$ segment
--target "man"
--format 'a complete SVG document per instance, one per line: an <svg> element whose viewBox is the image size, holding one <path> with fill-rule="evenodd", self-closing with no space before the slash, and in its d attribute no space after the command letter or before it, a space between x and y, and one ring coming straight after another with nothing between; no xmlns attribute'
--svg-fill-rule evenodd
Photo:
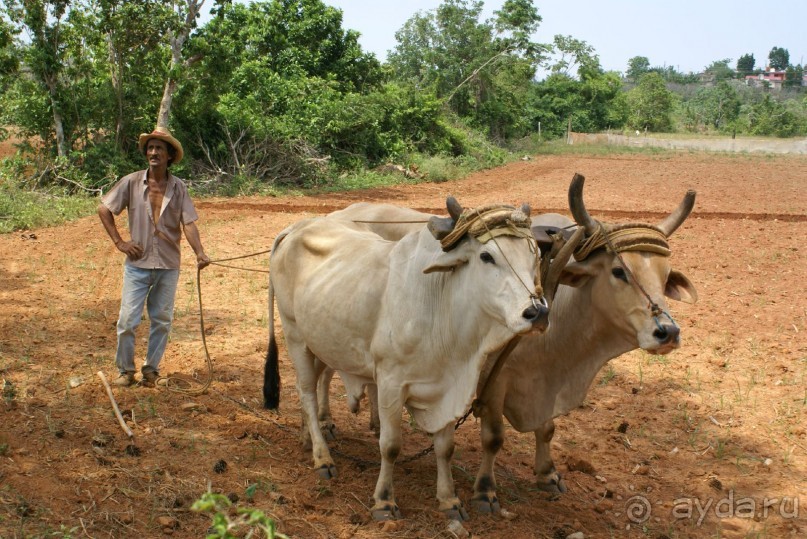
<svg viewBox="0 0 807 539"><path fill-rule="evenodd" d="M138 148L147 157L148 169L126 175L102 199L97 211L102 224L118 250L126 255L120 313L117 325L117 341L116 364L120 374L111 384L121 387L127 387L135 383L135 331L139 324L145 302L150 322L147 356L141 369L142 377L141 385L150 387L161 383L158 367L164 353L172 323L174 302L179 274L181 227L197 258L197 264L200 269L211 263L204 251L196 224L198 216L184 182L168 172L169 165L180 163L184 153L181 143L165 128L158 127L151 133L140 134ZM121 237L113 218L127 208L131 240L127 241Z"/></svg>

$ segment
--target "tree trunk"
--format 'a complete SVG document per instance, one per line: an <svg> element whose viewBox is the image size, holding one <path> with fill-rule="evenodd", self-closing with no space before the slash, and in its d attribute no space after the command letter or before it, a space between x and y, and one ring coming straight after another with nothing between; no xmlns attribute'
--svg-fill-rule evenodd
<svg viewBox="0 0 807 539"><path fill-rule="evenodd" d="M111 34L107 34L107 39L110 69L110 76L113 89L115 93L116 105L115 132L115 143L118 148L123 149L124 118L123 117L123 86L122 82L123 74L123 69L120 54L116 49Z"/></svg>
<svg viewBox="0 0 807 539"><path fill-rule="evenodd" d="M53 124L57 147L57 153L59 157L67 157L69 153L69 147L65 138L63 121L57 98L57 91L55 77L45 77L45 83L48 90L53 116Z"/></svg>
<svg viewBox="0 0 807 539"><path fill-rule="evenodd" d="M52 100L53 113L54 119L54 126L56 138L58 157L67 157L69 153L69 148L65 138L62 117L57 107L56 103Z"/></svg>
<svg viewBox="0 0 807 539"><path fill-rule="evenodd" d="M172 103L173 94L176 89L177 83L175 79L169 76L168 80L166 82L158 116L157 122L157 126L167 128L169 127L169 123L170 111Z"/></svg>
<svg viewBox="0 0 807 539"><path fill-rule="evenodd" d="M196 16L206 0L186 0L188 10L183 25L176 34L169 32L169 41L171 49L171 60L168 77L166 81L158 115L157 122L157 126L168 128L173 95L177 86L177 82L176 75L179 71L179 67L187 67L197 59L190 59L184 62L182 60L182 48L190 33L196 24Z"/></svg>

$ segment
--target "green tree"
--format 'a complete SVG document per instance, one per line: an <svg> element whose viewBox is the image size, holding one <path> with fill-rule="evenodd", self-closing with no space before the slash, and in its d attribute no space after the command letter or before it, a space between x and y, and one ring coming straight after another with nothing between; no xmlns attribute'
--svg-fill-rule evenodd
<svg viewBox="0 0 807 539"><path fill-rule="evenodd" d="M743 77L752 74L754 70L755 66L755 60L753 54L743 54L737 61L736 70L739 75Z"/></svg>
<svg viewBox="0 0 807 539"><path fill-rule="evenodd" d="M734 78L735 72L730 66L731 59L726 59L715 61L705 68L705 72L711 75L716 83L717 82L728 80Z"/></svg>
<svg viewBox="0 0 807 539"><path fill-rule="evenodd" d="M685 74L678 71L672 66L668 66L664 67L660 66L649 67L648 72L653 72L657 73L668 83L688 84L699 83L701 78L697 74L691 73Z"/></svg>
<svg viewBox="0 0 807 539"><path fill-rule="evenodd" d="M633 81L638 81L643 75L649 71L650 67L650 62L648 58L643 56L635 56L628 60L628 69L626 73L627 78Z"/></svg>
<svg viewBox="0 0 807 539"><path fill-rule="evenodd" d="M200 59L199 56L188 56L185 52L185 44L191 32L197 27L196 19L205 0L171 0L170 5L174 16L168 28L167 37L170 53L170 63L157 118L157 125L168 128L173 98L178 82L183 78L183 72L187 70Z"/></svg>
<svg viewBox="0 0 807 539"><path fill-rule="evenodd" d="M780 137L788 137L804 133L806 124L803 106L799 111L791 109L786 105L772 99L770 95L766 95L763 100L751 106L748 116L749 133L753 135L772 135Z"/></svg>
<svg viewBox="0 0 807 539"><path fill-rule="evenodd" d="M576 39L571 36L555 35L553 41L553 50L557 56L556 60L550 67L551 72L555 73L559 73L570 76L579 70L589 70L594 69L595 71L599 69L599 61L598 57L595 53L594 48L584 41Z"/></svg>
<svg viewBox="0 0 807 539"><path fill-rule="evenodd" d="M787 49L777 47L773 47L769 53L768 58L770 67L778 71L782 71L786 69L789 64L789 53Z"/></svg>
<svg viewBox="0 0 807 539"><path fill-rule="evenodd" d="M794 88L799 88L802 86L802 82L804 75L804 68L800 65L796 65L794 66L788 66L785 72L785 80L783 84L785 87Z"/></svg>
<svg viewBox="0 0 807 539"><path fill-rule="evenodd" d="M114 145L125 153L131 153L137 134L153 129L156 105L160 101L167 75L168 61L164 38L167 34L174 14L169 5L157 0L100 0L93 11L96 21L83 31L90 36L94 28L97 34L95 56L105 74L105 86L110 89L107 98L111 100L111 110L106 119L106 131L114 134Z"/></svg>
<svg viewBox="0 0 807 539"><path fill-rule="evenodd" d="M48 94L52 132L55 136L57 153L61 157L66 157L70 149L69 141L65 136L65 131L63 115L65 106L65 91L61 78L64 67L64 59L65 43L63 29L70 0L54 0L50 1L40 0L7 0L6 13L12 23L19 29L26 31L30 39L30 44L23 49L23 61L35 79ZM49 133L40 133L46 141Z"/></svg>
<svg viewBox="0 0 807 539"><path fill-rule="evenodd" d="M424 13L418 13L407 21L396 34L398 43L389 57L389 65L393 70L395 78L422 91L430 91L447 102L452 111L476 125L485 128L492 137L507 137L509 120L516 117L523 102L518 101L532 82L538 64L545 54L546 46L530 41L528 37L536 30L541 20L531 0L507 0L491 21L481 22L482 1L446 0L438 8Z"/></svg>
<svg viewBox="0 0 807 539"><path fill-rule="evenodd" d="M205 51L197 69L201 75L182 85L175 118L182 131L199 144L201 156L229 174L251 174L273 181L301 183L311 177L305 163L323 162L327 157L341 167L367 166L411 150L452 152L461 145L442 119L441 108L431 92L416 92L405 84L384 84L385 74L375 56L361 51L356 32L342 30L342 12L317 0L276 1L263 3L235 4L223 8L210 23L191 38L191 50Z"/></svg>
<svg viewBox="0 0 807 539"><path fill-rule="evenodd" d="M725 80L712 87L701 87L688 105L695 128L700 125L707 125L715 129L725 129L738 119L741 105L738 93L734 87Z"/></svg>
<svg viewBox="0 0 807 539"><path fill-rule="evenodd" d="M671 115L675 101L675 95L667 89L663 78L657 73L651 72L642 76L637 86L628 92L627 98L629 109L628 125L635 129L645 129L658 132L670 131L672 124Z"/></svg>
<svg viewBox="0 0 807 539"><path fill-rule="evenodd" d="M534 85L530 93L527 109L533 131L540 131L548 138L559 137L564 134L570 120L573 130L583 132L595 132L611 128L623 127L627 118L628 112L619 74L615 72L606 73L589 71L579 81L563 73L553 73L544 80Z"/></svg>
<svg viewBox="0 0 807 539"><path fill-rule="evenodd" d="M14 42L14 30L4 19L0 18L0 110L4 109L3 100L4 95L12 80L17 73L19 62L17 53ZM0 112L0 141L4 140L8 137L8 132L3 126L3 114Z"/></svg>
<svg viewBox="0 0 807 539"><path fill-rule="evenodd" d="M11 76L17 73L19 62L18 53L14 41L14 37L15 33L13 27L5 20L0 17L0 96L3 93Z"/></svg>

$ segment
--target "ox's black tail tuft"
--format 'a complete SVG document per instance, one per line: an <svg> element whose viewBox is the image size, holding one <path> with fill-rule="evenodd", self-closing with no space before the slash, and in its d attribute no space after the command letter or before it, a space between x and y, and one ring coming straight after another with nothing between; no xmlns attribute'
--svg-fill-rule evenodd
<svg viewBox="0 0 807 539"><path fill-rule="evenodd" d="M263 395L264 397L264 407L267 409L276 409L279 407L280 389L280 380L278 356L278 347L274 335L271 335L269 343L269 347L266 358L264 377Z"/></svg>

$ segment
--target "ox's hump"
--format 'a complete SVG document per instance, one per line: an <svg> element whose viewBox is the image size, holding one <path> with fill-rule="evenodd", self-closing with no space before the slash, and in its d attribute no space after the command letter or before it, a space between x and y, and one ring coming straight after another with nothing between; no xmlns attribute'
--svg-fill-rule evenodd
<svg viewBox="0 0 807 539"><path fill-rule="evenodd" d="M311 254L320 257L329 255L331 253L340 246L341 240L334 235L326 234L304 234L301 239L301 243L305 250Z"/></svg>

